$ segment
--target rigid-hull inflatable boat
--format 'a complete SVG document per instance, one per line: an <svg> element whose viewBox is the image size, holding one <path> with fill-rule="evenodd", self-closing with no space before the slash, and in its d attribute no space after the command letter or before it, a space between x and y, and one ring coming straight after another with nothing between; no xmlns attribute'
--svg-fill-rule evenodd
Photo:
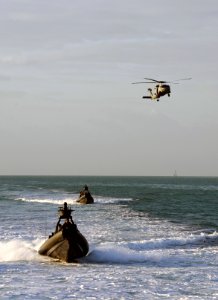
<svg viewBox="0 0 218 300"><path fill-rule="evenodd" d="M84 187L84 190L80 191L80 195L79 199L75 200L79 203L84 204L93 204L94 202L94 200L90 192L89 191L88 187L86 184Z"/></svg>
<svg viewBox="0 0 218 300"><path fill-rule="evenodd" d="M89 250L89 246L87 241L85 237L81 233L78 229L76 224L73 222L71 214L72 210L68 207L65 201L64 207L60 207L58 213L59 211L59 219L56 226L55 232L43 243L38 252L40 254L49 256L53 258L59 259L66 262L73 262L79 258L86 256ZM65 219L64 225L61 225L61 219Z"/></svg>

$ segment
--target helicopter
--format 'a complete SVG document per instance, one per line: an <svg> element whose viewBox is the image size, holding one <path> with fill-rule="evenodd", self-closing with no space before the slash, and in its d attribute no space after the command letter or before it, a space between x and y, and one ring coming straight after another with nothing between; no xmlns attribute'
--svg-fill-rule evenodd
<svg viewBox="0 0 218 300"><path fill-rule="evenodd" d="M149 96L144 96L141 98L145 99L149 99L159 101L161 96L162 97L168 95L170 98L171 90L169 83L178 84L180 83L175 81L185 80L189 80L192 78L184 78L175 80L170 82L171 81L163 81L149 78L145 78L143 79L148 80L150 81L138 82L133 82L132 84L151 83L155 84L156 82L156 87L152 89L153 88L148 88L148 90L150 94Z"/></svg>

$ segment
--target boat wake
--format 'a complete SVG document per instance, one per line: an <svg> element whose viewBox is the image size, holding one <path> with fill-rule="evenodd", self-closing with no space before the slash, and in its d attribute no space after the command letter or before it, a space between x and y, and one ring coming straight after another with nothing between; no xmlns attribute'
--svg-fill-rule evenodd
<svg viewBox="0 0 218 300"><path fill-rule="evenodd" d="M49 204L60 205L58 206L63 205L64 202L66 202L71 205L79 205L81 204L77 202L78 198L78 194L73 194L70 196L57 196L53 197L47 196L35 196L37 197L30 196L26 196L18 197L14 200L19 201L34 203L38 203L45 204L45 203ZM134 200L131 198L117 198L107 197L97 196L93 196L95 200L94 204L115 204L121 202L128 202Z"/></svg>
<svg viewBox="0 0 218 300"><path fill-rule="evenodd" d="M200 233L199 235L191 235L185 238L146 240L134 242L125 242L117 244L111 243L102 244L92 248L89 254L85 259L86 262L91 263L106 263L123 264L138 263L155 264L169 266L174 266L178 264L183 265L189 263L193 263L193 258L190 254L190 252L196 252L203 251L205 247L213 247L213 251L218 252L217 246L218 246L218 232L214 232L211 234Z"/></svg>
<svg viewBox="0 0 218 300"><path fill-rule="evenodd" d="M74 195L71 197L58 197L54 198L40 197L35 198L29 197L19 197L14 200L20 201L34 203L39 203L46 204L44 203L58 205L63 205L64 202L66 202L72 205L72 204L76 204L76 199L77 201L76 194L74 197Z"/></svg>
<svg viewBox="0 0 218 300"><path fill-rule="evenodd" d="M213 233L198 233L192 234L185 238L160 239L115 243L103 243L99 245L94 245L90 244L90 251L87 256L79 260L81 263L108 264L121 264L142 263L155 265L170 266L181 265L190 263L193 263L193 256L189 253L194 252L199 253L199 251L204 251L205 247L211 247L211 252L218 253L218 232L214 231ZM46 239L38 238L31 241L30 240L14 239L6 241L0 241L0 262L21 261L43 261L45 260L50 261L54 259L38 255L38 249ZM196 265L198 262L197 257L196 259Z"/></svg>

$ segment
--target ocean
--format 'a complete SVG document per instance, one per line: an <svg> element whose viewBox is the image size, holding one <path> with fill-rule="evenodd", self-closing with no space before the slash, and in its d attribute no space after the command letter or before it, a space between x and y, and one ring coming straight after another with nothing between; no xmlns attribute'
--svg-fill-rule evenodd
<svg viewBox="0 0 218 300"><path fill-rule="evenodd" d="M38 300L57 299L200 299L218 299L218 178L188 177L102 177L52 176L48 177L32 176L0 176L0 231L1 235L0 246L0 299L34 299ZM57 210L65 201L74 209L73 218L79 229L89 242L90 250L87 256L76 263L66 263L47 257L39 255L37 251L54 229L58 219ZM80 191L86 183L90 190L96 203L89 205L75 203Z"/></svg>

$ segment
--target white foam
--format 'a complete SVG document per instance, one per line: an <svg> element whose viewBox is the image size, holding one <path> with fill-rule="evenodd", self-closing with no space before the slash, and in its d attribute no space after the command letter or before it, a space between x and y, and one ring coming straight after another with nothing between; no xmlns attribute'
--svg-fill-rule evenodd
<svg viewBox="0 0 218 300"><path fill-rule="evenodd" d="M134 200L131 198L120 198L110 197L94 196L95 203L106 204L111 204L119 202L129 202Z"/></svg>
<svg viewBox="0 0 218 300"><path fill-rule="evenodd" d="M159 264L168 266L177 264L177 262L184 261L183 253L179 253L180 251L172 255L170 251L165 250L141 251L132 250L121 246L113 245L100 245L93 249L85 259L85 261L89 263L111 264L127 264L138 263L155 264Z"/></svg>
<svg viewBox="0 0 218 300"><path fill-rule="evenodd" d="M58 199L52 199L46 198L42 199L38 198L33 198L21 197L16 199L17 200L26 202L35 203L46 203L58 205L63 205L64 202L67 202L69 204L76 204L77 202L76 203L77 198L75 199L70 198Z"/></svg>
<svg viewBox="0 0 218 300"><path fill-rule="evenodd" d="M141 253L119 246L114 246L104 245L106 246L101 246L97 247L91 251L87 259L89 262L102 263L120 263L122 264L134 262L144 262L146 259L145 254Z"/></svg>
<svg viewBox="0 0 218 300"><path fill-rule="evenodd" d="M174 238L168 239L145 240L133 242L113 243L109 243L101 244L93 248L86 259L87 262L98 263L118 263L122 264L135 263L158 263L166 265L174 265L178 263L182 264L190 260L189 254L189 250L197 248L202 248L213 245L216 246L218 243L218 233L216 232L212 234L191 235L187 237Z"/></svg>
<svg viewBox="0 0 218 300"><path fill-rule="evenodd" d="M209 234L201 233L198 235L194 235L192 234L186 237L180 237L168 238L145 240L134 242L130 242L125 245L130 249L140 251L147 250L166 249L180 247L184 247L202 245L202 246L206 244L207 243L213 242L218 239L218 234L217 232L213 232L213 234Z"/></svg>
<svg viewBox="0 0 218 300"><path fill-rule="evenodd" d="M20 197L15 199L15 200L33 203L46 203L58 205L63 205L64 202L68 202L66 203L73 205L78 204L80 203L76 202L78 199L78 195L74 195L71 197L62 197L64 198L58 197L60 198L56 197L55 199L51 197L52 198L44 197ZM115 198L109 197L93 196L94 198L94 203L105 204L111 204L116 203L121 201L128 202L134 200L131 198Z"/></svg>
<svg viewBox="0 0 218 300"><path fill-rule="evenodd" d="M15 240L4 241L0 241L0 262L19 261L23 261L21 260L27 261L38 260L39 258L37 251L44 240L40 239L32 240L34 241L29 241L14 239Z"/></svg>

